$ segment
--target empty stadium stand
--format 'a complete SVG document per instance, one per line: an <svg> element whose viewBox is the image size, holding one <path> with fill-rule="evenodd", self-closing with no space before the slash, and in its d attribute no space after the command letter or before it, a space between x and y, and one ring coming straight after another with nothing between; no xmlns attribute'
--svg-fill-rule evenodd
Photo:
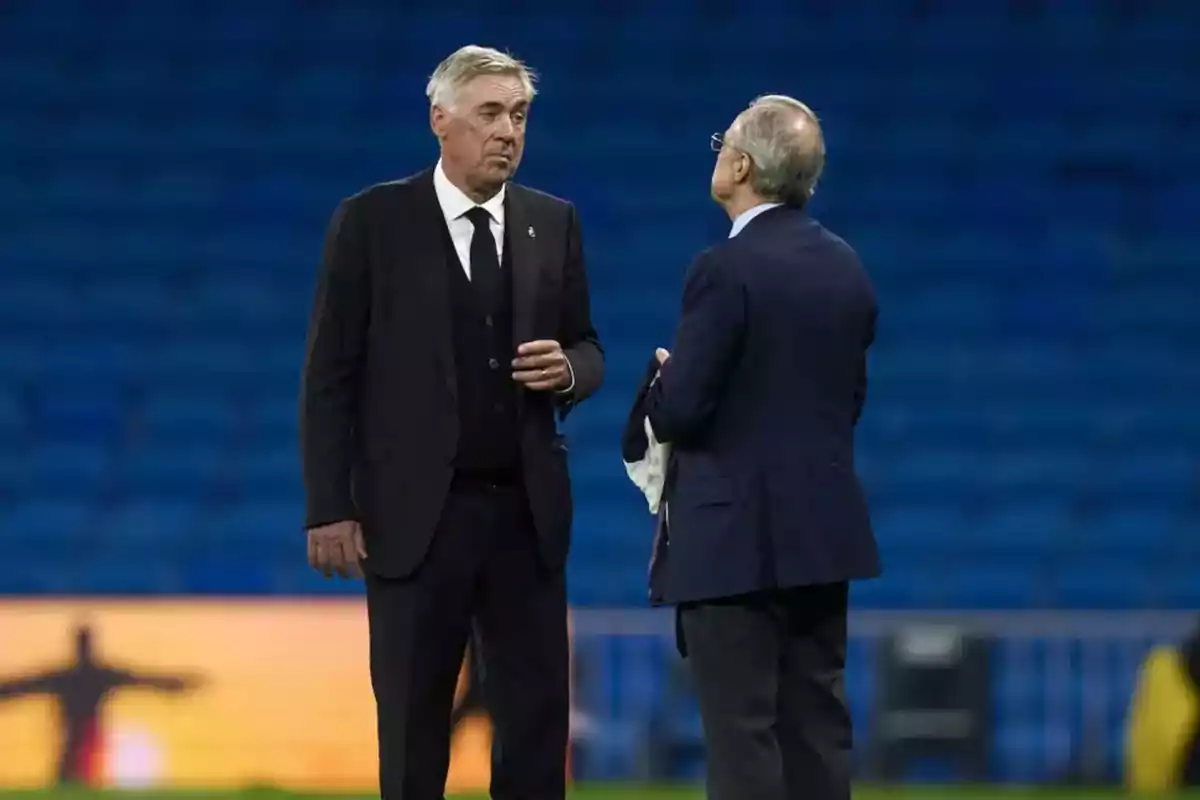
<svg viewBox="0 0 1200 800"><path fill-rule="evenodd" d="M579 508L570 592L577 605L642 605L650 519L623 474L615 441L631 390L652 346L669 343L683 271L691 255L728 229L706 196L711 157L706 141L758 92L783 90L808 100L825 120L831 158L813 212L858 247L879 288L883 316L858 452L886 558L887 577L855 590L862 607L1065 608L1194 607L1200 603L1197 455L1200 442L1200 115L1197 111L1199 7L1192 3L925 1L583 3L579 5L452 3L407 10L400 4L277 0L143 3L13 0L0 5L0 537L2 592L227 593L360 591L310 574L303 561L294 420L302 342L324 222L338 200L366 184L416 171L435 157L422 94L425 76L443 55L469 40L508 47L543 72L521 180L576 201L584 222L596 313L611 365L606 388L568 423Z"/></svg>

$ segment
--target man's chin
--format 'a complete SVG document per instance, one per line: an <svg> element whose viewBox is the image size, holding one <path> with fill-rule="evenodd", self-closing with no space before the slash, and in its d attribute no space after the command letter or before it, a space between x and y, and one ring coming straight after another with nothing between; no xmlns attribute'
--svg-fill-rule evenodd
<svg viewBox="0 0 1200 800"><path fill-rule="evenodd" d="M497 157L492 157L487 160L486 165L489 174L500 180L507 180L516 170L518 162L512 159Z"/></svg>

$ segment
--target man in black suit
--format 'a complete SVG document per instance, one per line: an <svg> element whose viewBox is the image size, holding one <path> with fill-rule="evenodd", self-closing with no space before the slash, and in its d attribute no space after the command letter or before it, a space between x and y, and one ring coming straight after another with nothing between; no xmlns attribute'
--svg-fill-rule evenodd
<svg viewBox="0 0 1200 800"><path fill-rule="evenodd" d="M361 565L366 575L372 681L377 701L383 798L419 800L442 797L448 767L450 725L456 682L473 624L480 635L486 697L496 731L491 796L535 800L564 797L569 708L567 618L564 573L572 516L566 445L555 422L600 386L604 360L592 321L578 219L572 204L509 182L521 159L534 79L522 62L492 49L468 45L448 57L433 73L427 91L441 158L435 167L412 177L368 188L340 203L329 227L307 343L300 424L310 563L320 571L350 575Z"/></svg>
<svg viewBox="0 0 1200 800"><path fill-rule="evenodd" d="M850 797L851 726L843 687L848 581L880 574L877 549L854 464L854 429L865 400L867 351L874 338L877 301L855 251L804 212L823 166L825 149L819 123L808 107L790 97L768 96L756 100L713 145L719 154L712 178L712 194L734 222L729 240L701 254L688 271L674 353L659 349L660 373L642 403L656 438L671 449L650 590L654 602L676 605L681 651L691 663L709 748L708 795L716 800L843 800Z"/></svg>

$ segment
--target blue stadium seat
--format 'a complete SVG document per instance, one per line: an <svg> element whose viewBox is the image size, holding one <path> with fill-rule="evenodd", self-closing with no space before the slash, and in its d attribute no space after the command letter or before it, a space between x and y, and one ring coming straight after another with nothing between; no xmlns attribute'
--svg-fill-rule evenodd
<svg viewBox="0 0 1200 800"><path fill-rule="evenodd" d="M26 423L24 411L18 398L9 392L0 393L0 444L7 449L13 446L21 437Z"/></svg>
<svg viewBox="0 0 1200 800"><path fill-rule="evenodd" d="M138 422L144 440L157 444L176 443L183 445L190 443L220 443L233 434L237 423L235 400L223 394L200 394L192 392L168 391L148 397L141 409Z"/></svg>
<svg viewBox="0 0 1200 800"><path fill-rule="evenodd" d="M985 562L979 559L961 559L947 566L938 580L940 584L941 606L952 609L1021 609L1048 605L1050 600L1045 572L1024 559L1014 559L1010 557L1000 562L991 559Z"/></svg>
<svg viewBox="0 0 1200 800"><path fill-rule="evenodd" d="M1136 608L1146 603L1149 597L1148 582L1142 573L1136 570L1131 573L1129 561L1119 558L1096 556L1081 557L1073 556L1063 564L1055 576L1052 603L1055 607L1070 609L1105 610Z"/></svg>
<svg viewBox="0 0 1200 800"><path fill-rule="evenodd" d="M300 587L282 585L276 576L278 569L266 560L257 560L237 566L232 563L229 550L202 557L190 559L182 565L178 591L195 595L271 594L280 591L297 591Z"/></svg>
<svg viewBox="0 0 1200 800"><path fill-rule="evenodd" d="M20 490L27 497L75 499L98 501L112 487L114 458L111 448L103 443L88 443L46 442L22 458Z"/></svg>
<svg viewBox="0 0 1200 800"><path fill-rule="evenodd" d="M279 553L287 562L304 554L305 539L302 527L302 507L295 503L265 501L242 503L211 513L205 521L199 539L202 544L227 552L229 548L239 548L260 553Z"/></svg>
<svg viewBox="0 0 1200 800"><path fill-rule="evenodd" d="M120 440L124 434L126 406L119 391L107 390L95 385L86 387L72 386L64 382L45 387L37 399L35 413L37 426L57 438L81 441L115 442Z"/></svg>
<svg viewBox="0 0 1200 800"><path fill-rule="evenodd" d="M1111 509L1092 520L1080 537L1079 546L1090 553L1123 559L1126 566L1130 563L1143 564L1172 557L1177 530L1184 517L1175 511L1158 505L1133 504L1120 506Z"/></svg>
<svg viewBox="0 0 1200 800"><path fill-rule="evenodd" d="M61 558L50 557L39 561L23 560L21 564L0 568L0 597L6 596L51 595L61 594L78 590L78 578L65 570Z"/></svg>
<svg viewBox="0 0 1200 800"><path fill-rule="evenodd" d="M1045 554L1054 552L1069 543L1068 535L1072 529L1070 511L1065 503L1052 501L1031 501L1023 505L1010 507L1006 503L983 518L975 532L975 545L980 556L985 558L998 552L1024 554L1035 565Z"/></svg>
<svg viewBox="0 0 1200 800"><path fill-rule="evenodd" d="M184 445L153 442L129 452L119 463L116 470L121 488L129 494L202 500L213 488L225 459L220 443L208 442L195 442Z"/></svg>
<svg viewBox="0 0 1200 800"><path fill-rule="evenodd" d="M300 508L302 494L298 448L294 441L286 441L269 449L265 447L249 451L231 460L223 472L221 480L227 494L269 502L276 501L288 502L290 508Z"/></svg>
<svg viewBox="0 0 1200 800"><path fill-rule="evenodd" d="M136 500L118 506L103 520L103 550L135 560L143 554L159 553L177 557L184 556L194 536L201 505L192 499L178 500Z"/></svg>
<svg viewBox="0 0 1200 800"><path fill-rule="evenodd" d="M23 554L35 561L39 555L44 559L53 555L66 562L84 555L95 547L98 541L96 513L89 502L47 498L30 500L8 507L2 517L6 546L12 554L11 564L4 571L19 569L22 560L18 555ZM71 554L65 559L64 554Z"/></svg>
<svg viewBox="0 0 1200 800"><path fill-rule="evenodd" d="M272 449L285 445L292 447L294 454L298 459L299 450L296 440L299 406L298 399L299 393L298 384L285 391L275 392L247 399L242 405L243 421L242 435L248 444Z"/></svg>
<svg viewBox="0 0 1200 800"><path fill-rule="evenodd" d="M1153 568L1144 599L1147 605L1158 608L1200 609L1200 582L1195 578L1200 571L1200 557L1193 555L1189 560L1178 562L1164 568L1159 565Z"/></svg>
<svg viewBox="0 0 1200 800"><path fill-rule="evenodd" d="M75 569L73 581L76 591L86 595L151 596L180 592L183 588L176 565L168 560L160 560L143 554L140 558L115 557L110 560L99 560L89 561L86 566Z"/></svg>

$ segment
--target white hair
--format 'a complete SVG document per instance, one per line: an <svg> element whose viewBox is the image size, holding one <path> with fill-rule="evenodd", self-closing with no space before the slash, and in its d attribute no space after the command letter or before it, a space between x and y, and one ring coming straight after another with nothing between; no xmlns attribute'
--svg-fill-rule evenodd
<svg viewBox="0 0 1200 800"><path fill-rule="evenodd" d="M754 165L749 184L760 197L767 200L803 206L811 197L823 170L826 154L823 136L818 118L808 106L796 99L783 95L764 95L755 99L735 123L731 131L732 145L746 154Z"/></svg>
<svg viewBox="0 0 1200 800"><path fill-rule="evenodd" d="M458 89L478 77L484 75L507 75L519 77L524 85L529 101L536 95L536 74L524 63L511 55L492 48L475 45L467 45L457 50L441 62L430 77L426 89L426 94L431 104L445 108L452 108L456 105Z"/></svg>

